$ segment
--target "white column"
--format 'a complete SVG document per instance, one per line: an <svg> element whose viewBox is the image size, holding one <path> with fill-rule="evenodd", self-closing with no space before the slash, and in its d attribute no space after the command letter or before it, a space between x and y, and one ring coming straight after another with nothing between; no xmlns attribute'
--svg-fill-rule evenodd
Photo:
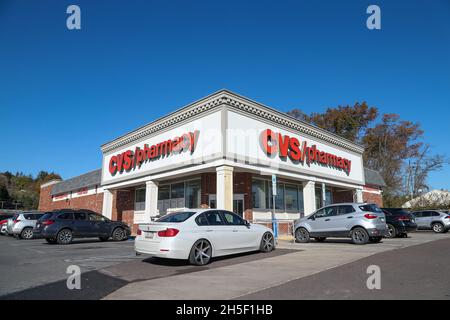
<svg viewBox="0 0 450 320"><path fill-rule="evenodd" d="M309 215L316 211L315 187L315 182L313 181L308 181L303 183L303 192L304 208L304 212L305 216Z"/></svg>
<svg viewBox="0 0 450 320"><path fill-rule="evenodd" d="M145 205L145 219L144 217L145 222L149 222L151 221L151 217L156 216L159 214L157 207L158 199L158 186L157 182L151 181L147 181L146 184Z"/></svg>
<svg viewBox="0 0 450 320"><path fill-rule="evenodd" d="M217 208L232 211L233 209L233 167L227 166L216 167L216 194Z"/></svg>
<svg viewBox="0 0 450 320"><path fill-rule="evenodd" d="M103 198L102 215L110 219L112 219L112 215L113 199L113 195L111 191L107 189L105 189L103 193Z"/></svg>
<svg viewBox="0 0 450 320"><path fill-rule="evenodd" d="M363 197L363 190L361 189L357 189L355 190L356 198L356 202L360 203L364 202Z"/></svg>

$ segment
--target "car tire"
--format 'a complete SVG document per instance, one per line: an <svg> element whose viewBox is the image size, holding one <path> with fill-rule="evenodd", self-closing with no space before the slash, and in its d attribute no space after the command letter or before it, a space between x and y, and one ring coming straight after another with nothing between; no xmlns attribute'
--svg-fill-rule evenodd
<svg viewBox="0 0 450 320"><path fill-rule="evenodd" d="M310 240L310 235L307 229L302 227L299 228L295 230L295 238L297 242L302 243L308 243Z"/></svg>
<svg viewBox="0 0 450 320"><path fill-rule="evenodd" d="M387 224L387 229L386 238L395 238L397 235L397 231L395 227L391 224Z"/></svg>
<svg viewBox="0 0 450 320"><path fill-rule="evenodd" d="M382 238L383 237L371 237L370 240L371 243L377 243L381 242Z"/></svg>
<svg viewBox="0 0 450 320"><path fill-rule="evenodd" d="M200 266L206 265L210 262L212 255L212 248L210 242L205 239L200 239L195 242L191 249L189 256L189 263L193 265Z"/></svg>
<svg viewBox="0 0 450 320"><path fill-rule="evenodd" d="M316 237L315 239L314 237L315 241L320 242L322 242L326 240L326 237Z"/></svg>
<svg viewBox="0 0 450 320"><path fill-rule="evenodd" d="M265 232L262 237L260 245L260 251L266 253L271 252L275 247L275 243L273 234L270 232Z"/></svg>
<svg viewBox="0 0 450 320"><path fill-rule="evenodd" d="M57 241L53 238L46 238L44 239L48 242L47 243L51 244L55 244L56 242Z"/></svg>
<svg viewBox="0 0 450 320"><path fill-rule="evenodd" d="M114 229L112 233L112 239L115 241L123 241L127 239L126 233L124 228L120 227L118 227Z"/></svg>
<svg viewBox="0 0 450 320"><path fill-rule="evenodd" d="M33 229L29 227L25 228L24 228L20 234L19 238L22 239L28 240L33 238Z"/></svg>
<svg viewBox="0 0 450 320"><path fill-rule="evenodd" d="M64 245L69 244L72 242L73 238L73 234L71 230L69 229L63 229L59 231L56 238L56 242L59 244L63 244Z"/></svg>
<svg viewBox="0 0 450 320"><path fill-rule="evenodd" d="M436 233L444 233L445 229L442 223L436 222L437 223L433 223L431 227L432 227L432 230Z"/></svg>
<svg viewBox="0 0 450 320"><path fill-rule="evenodd" d="M360 245L364 245L368 243L369 241L369 236L367 232L364 228L361 227L357 227L351 231L351 237L353 244Z"/></svg>
<svg viewBox="0 0 450 320"><path fill-rule="evenodd" d="M108 240L110 238L108 237L99 237L100 241L104 242Z"/></svg>

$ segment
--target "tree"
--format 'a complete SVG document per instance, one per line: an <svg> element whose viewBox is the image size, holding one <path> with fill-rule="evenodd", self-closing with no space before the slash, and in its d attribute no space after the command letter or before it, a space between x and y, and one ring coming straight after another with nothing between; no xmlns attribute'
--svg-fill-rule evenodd
<svg viewBox="0 0 450 320"><path fill-rule="evenodd" d="M402 189L402 183L403 181L401 172L405 160L418 156L420 148L423 144L417 140L422 137L423 132L420 128L419 124L401 120L399 116L395 114L384 114L381 122L372 128L368 128L365 135L362 140L365 150L363 157L365 166L371 169L379 171L387 185L385 189L385 194L399 194Z"/></svg>
<svg viewBox="0 0 450 320"><path fill-rule="evenodd" d="M404 184L405 188L404 192L412 198L416 197L420 195L421 191L430 190L426 182L428 177L429 173L435 171L440 170L445 162L448 162L443 155L432 155L430 149L430 145L424 145L418 152L417 156L409 161L405 167L404 174L405 180Z"/></svg>
<svg viewBox="0 0 450 320"><path fill-rule="evenodd" d="M365 101L361 103L357 102L352 106L348 105L335 108L329 108L323 113L313 113L308 116L299 109L294 109L288 112L288 114L300 120L308 122L345 138L354 142L360 142L362 135L369 124L377 118L378 114L378 109L375 107L369 107Z"/></svg>

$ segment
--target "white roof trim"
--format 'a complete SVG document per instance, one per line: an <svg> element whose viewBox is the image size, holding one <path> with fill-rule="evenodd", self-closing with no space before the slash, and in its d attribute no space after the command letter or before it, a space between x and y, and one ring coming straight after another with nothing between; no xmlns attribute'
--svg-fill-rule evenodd
<svg viewBox="0 0 450 320"><path fill-rule="evenodd" d="M227 90L221 90L182 108L159 119L120 137L101 146L102 153L105 153L138 140L144 137L169 127L176 126L176 124L182 121L221 105L226 105L265 119L271 122L288 127L294 130L333 144L358 153L362 153L365 148L337 135L303 121L298 120L286 114L275 109L271 108Z"/></svg>

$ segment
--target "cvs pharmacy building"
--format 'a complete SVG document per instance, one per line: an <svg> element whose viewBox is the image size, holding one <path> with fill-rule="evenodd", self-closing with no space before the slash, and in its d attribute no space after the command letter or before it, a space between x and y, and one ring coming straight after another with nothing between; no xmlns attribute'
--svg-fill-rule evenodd
<svg viewBox="0 0 450 320"><path fill-rule="evenodd" d="M362 159L363 148L334 134L297 120L283 113L228 91L222 90L105 144L101 148L103 155L102 169L64 181L54 181L42 186L40 209L45 210L65 207L94 209L113 219L123 220L136 228L138 224L149 222L157 216L186 208L220 208L233 211L253 222L270 223L273 206L282 232L288 232L284 224L309 214L325 204L350 201L369 201L381 204L381 188L384 184L377 172L364 169ZM272 178L275 174L277 180L275 202L272 201Z"/></svg>

